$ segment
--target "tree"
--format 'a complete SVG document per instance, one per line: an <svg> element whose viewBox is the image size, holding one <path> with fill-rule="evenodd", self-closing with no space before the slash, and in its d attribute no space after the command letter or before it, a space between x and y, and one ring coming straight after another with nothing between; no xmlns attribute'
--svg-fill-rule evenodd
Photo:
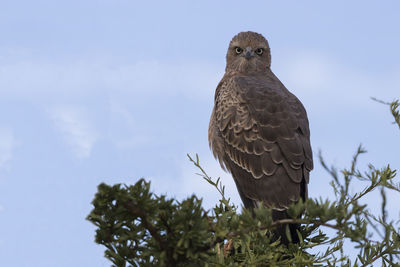
<svg viewBox="0 0 400 267"><path fill-rule="evenodd" d="M271 218L271 211L263 206L252 212L244 209L241 213L230 201L219 178L215 180L208 175L200 165L198 155L194 159L188 156L205 180L220 193L221 199L212 210L205 210L202 206L202 201L194 195L182 201L153 194L150 189L150 183L141 178L135 185L118 184L111 186L101 183L92 203L94 207L87 219L97 226L95 242L106 246L105 255L115 266L277 266L370 266L379 262L380 266L400 266L400 229L398 223L388 219L386 208L386 191L391 190L400 194L400 183L395 183L396 171L387 166L379 168L369 165L367 171L361 172L357 165L357 158L366 151L359 145L349 168L338 170L327 165L320 154L320 162L332 178L331 185L335 196L334 200L320 198L312 199L292 205L288 211L292 218L273 222ZM281 245L279 240L273 242L270 234L271 229L289 223L298 223L302 225L298 233L300 244ZM375 190L379 190L381 194L381 214L372 214L365 205L359 204ZM388 104L396 124L400 127L399 100ZM349 189L355 179L361 181L364 186L359 192L351 194ZM347 254L343 248L345 241L359 251L356 257ZM333 229L333 234L327 235L326 229ZM289 230L286 235L290 239Z"/></svg>

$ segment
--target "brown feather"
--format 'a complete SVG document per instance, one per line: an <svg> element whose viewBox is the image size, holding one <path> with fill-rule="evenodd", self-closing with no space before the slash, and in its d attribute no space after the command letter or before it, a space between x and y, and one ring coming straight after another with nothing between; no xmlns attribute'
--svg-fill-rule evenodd
<svg viewBox="0 0 400 267"><path fill-rule="evenodd" d="M247 208L255 207L259 201L273 209L283 211L278 216L288 216L284 211L290 204L307 197L307 185L309 181L309 173L313 168L313 161L308 121L305 109L297 97L290 93L273 73L270 68L270 50L267 40L260 34L249 32L239 34L233 38L228 49L226 73L217 87L215 95L215 105L211 116L209 128L209 143L214 155L219 161L222 167L231 172L243 202ZM248 59L236 53L235 47L255 49L260 48L264 49L264 53Z"/></svg>

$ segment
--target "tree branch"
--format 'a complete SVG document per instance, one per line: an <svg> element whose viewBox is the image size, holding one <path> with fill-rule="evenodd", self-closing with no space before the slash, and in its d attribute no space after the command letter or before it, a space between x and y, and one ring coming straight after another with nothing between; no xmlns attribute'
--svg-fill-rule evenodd
<svg viewBox="0 0 400 267"><path fill-rule="evenodd" d="M136 216L140 218L143 225L150 233L155 239L158 243L161 249L165 251L167 256L168 261L171 266L175 266L176 262L173 258L172 256L172 252L171 250L163 239L159 234L157 230L147 219L147 217L145 213L140 207L136 205L131 202L124 202L126 203L122 203L122 206L126 208L129 212Z"/></svg>

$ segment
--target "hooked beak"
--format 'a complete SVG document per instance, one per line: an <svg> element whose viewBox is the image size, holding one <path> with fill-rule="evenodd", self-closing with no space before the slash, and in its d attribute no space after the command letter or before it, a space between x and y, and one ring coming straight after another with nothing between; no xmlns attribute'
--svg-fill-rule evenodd
<svg viewBox="0 0 400 267"><path fill-rule="evenodd" d="M243 52L245 58L248 60L254 56L254 52L252 51L251 47L247 47L244 52L244 54Z"/></svg>

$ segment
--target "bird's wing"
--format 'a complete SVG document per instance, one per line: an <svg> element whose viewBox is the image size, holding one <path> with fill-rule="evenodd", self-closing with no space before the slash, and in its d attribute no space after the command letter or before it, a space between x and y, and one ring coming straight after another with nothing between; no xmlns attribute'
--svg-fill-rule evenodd
<svg viewBox="0 0 400 267"><path fill-rule="evenodd" d="M284 209L301 197L305 198L305 193L301 186L307 186L310 171L313 167L308 121L305 109L299 100L284 88L280 82L273 80L269 82L249 77L231 77L218 87L215 101L214 120L219 133L219 137L223 143L224 152L216 155L223 161L226 167L232 174L241 194L254 201L262 201L265 205L278 209Z"/></svg>

